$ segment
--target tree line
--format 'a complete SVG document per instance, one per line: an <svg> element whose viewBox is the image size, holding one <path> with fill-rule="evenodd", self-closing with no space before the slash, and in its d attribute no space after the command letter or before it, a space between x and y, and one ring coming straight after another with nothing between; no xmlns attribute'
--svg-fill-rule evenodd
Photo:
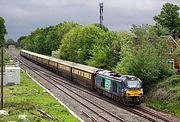
<svg viewBox="0 0 180 122"><path fill-rule="evenodd" d="M157 80L168 76L173 73L171 68L169 63L168 65L169 57L168 53L169 51L169 45L166 38L162 38L162 36L170 35L174 36L176 32L180 31L180 20L178 11L179 7L173 4L168 3L163 6L160 14L154 17L155 25L133 25L130 32L115 32L109 31L107 27L100 28L99 24L95 24L91 25L83 26L76 23L65 22L57 25L44 28L37 29L27 36L24 36L18 39L18 41L22 48L35 52L47 55L52 55L52 51L55 57L70 61L88 65L95 67L100 68L111 70L118 72L122 74L129 74L134 75L140 78L146 84L146 88L151 84L156 82ZM177 51L176 55L179 56L179 51Z"/></svg>

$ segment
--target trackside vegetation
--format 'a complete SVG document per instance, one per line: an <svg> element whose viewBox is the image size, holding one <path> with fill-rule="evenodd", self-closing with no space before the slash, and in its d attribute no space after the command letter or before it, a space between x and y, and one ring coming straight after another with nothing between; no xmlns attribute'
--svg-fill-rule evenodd
<svg viewBox="0 0 180 122"><path fill-rule="evenodd" d="M5 20L0 16L0 47L2 47L4 45L5 39L4 40L5 34L7 34L7 32L5 24Z"/></svg>
<svg viewBox="0 0 180 122"><path fill-rule="evenodd" d="M180 75L172 75L172 76L168 78L163 80L157 84L154 88L152 88L147 96L148 98L145 102L150 106L152 107L161 109L165 111L173 113L179 116L180 116Z"/></svg>
<svg viewBox="0 0 180 122"><path fill-rule="evenodd" d="M4 56L3 61L4 59L4 64L9 64L10 62L10 58L5 49L3 54L4 54L3 58Z"/></svg>
<svg viewBox="0 0 180 122"><path fill-rule="evenodd" d="M174 37L176 32L180 31L180 25L179 8L177 5L166 3L163 7L160 14L154 17L155 25L133 25L129 32L114 32L110 31L107 27L100 28L99 24L85 25L87 26L80 25L76 23L67 22L61 23L57 25L39 29L36 30L29 35L20 37L18 41L23 49L47 55L51 55L53 51L54 52L53 56L66 60L92 66L94 67L106 69L118 72L124 74L135 75L143 81L143 86L145 93L145 95L150 92L151 89L155 88L159 89L161 87L158 87L159 81L163 81L175 74L175 73L171 66L168 62L172 57L169 56L170 45L169 44L168 37L170 36ZM178 60L180 55L180 51L179 46L174 53L174 58L175 56ZM155 98L149 100L147 96L147 101L159 101L155 103L160 103L161 100ZM167 89L171 87L168 86L168 82L164 82L164 85L167 85ZM180 104L176 100L173 105ZM166 103L171 103L171 101L166 101ZM149 103L154 105L153 102L146 102ZM173 96L173 93L168 95ZM158 106L162 106L161 104Z"/></svg>
<svg viewBox="0 0 180 122"><path fill-rule="evenodd" d="M24 120L17 119L19 115L27 115L27 120L25 120L25 121L36 122L34 121L47 122L45 121L52 122L56 121L61 122L79 122L79 120L70 114L68 110L64 107L56 100L50 95L46 92L38 85L33 81L25 73L21 71L21 82L19 85L5 86L4 89L4 98L5 102L4 106L4 110L7 110L9 115L2 117L0 117L0 121L2 122L13 121L17 121L19 122ZM46 116L41 116L39 111L37 110L41 110L45 112L49 115L54 118L54 120L44 117Z"/></svg>

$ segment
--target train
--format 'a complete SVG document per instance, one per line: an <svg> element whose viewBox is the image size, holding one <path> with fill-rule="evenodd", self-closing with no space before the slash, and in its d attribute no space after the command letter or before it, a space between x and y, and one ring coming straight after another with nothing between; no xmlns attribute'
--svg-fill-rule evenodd
<svg viewBox="0 0 180 122"><path fill-rule="evenodd" d="M98 93L108 97L122 103L126 105L140 105L143 101L143 94L142 81L138 78L135 76L128 75L124 75L114 72L108 70L100 69L93 67L81 64L68 61L40 54L25 50L21 50L20 53L21 56L45 68L50 70L55 73L63 77L64 77L74 83L80 84L88 89L96 91Z"/></svg>

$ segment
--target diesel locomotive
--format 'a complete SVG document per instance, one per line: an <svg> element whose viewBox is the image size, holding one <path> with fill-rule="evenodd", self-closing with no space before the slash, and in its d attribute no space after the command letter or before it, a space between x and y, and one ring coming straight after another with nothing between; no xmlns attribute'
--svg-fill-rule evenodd
<svg viewBox="0 0 180 122"><path fill-rule="evenodd" d="M143 94L142 81L138 78L134 76L126 75L119 74L114 72L89 66L76 63L59 59L52 57L39 54L25 50L21 50L20 53L21 56L50 70L56 73L61 76L66 78L73 82L77 83L89 89L97 91L99 93L109 97L117 101L119 101L127 105L138 105L142 103L143 101Z"/></svg>

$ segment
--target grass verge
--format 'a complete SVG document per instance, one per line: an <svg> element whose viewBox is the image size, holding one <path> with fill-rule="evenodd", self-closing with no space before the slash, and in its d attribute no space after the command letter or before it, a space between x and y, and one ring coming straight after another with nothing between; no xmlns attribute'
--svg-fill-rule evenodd
<svg viewBox="0 0 180 122"><path fill-rule="evenodd" d="M38 85L27 76L26 73L25 73L21 71L21 82L19 85L7 86L4 87L4 100L5 98L4 110L7 110L9 114L8 116L0 117L0 121L2 122L11 121L15 121L20 122L23 120L19 120L18 117L20 115L27 115L27 121L34 122L38 121L39 122L51 122L55 121L62 122L60 121L71 122L79 122L79 120L70 114L69 111L56 100L46 92ZM41 116L38 110L42 110L44 111L54 118L56 118L56 120L49 119L45 117Z"/></svg>
<svg viewBox="0 0 180 122"><path fill-rule="evenodd" d="M10 62L10 58L8 54L7 55L7 50L4 49L4 54L3 52L4 55L3 56L4 64L9 64ZM1 54L0 53L0 55L1 55Z"/></svg>
<svg viewBox="0 0 180 122"><path fill-rule="evenodd" d="M154 108L160 109L164 111L172 113L176 115L180 116L180 75L174 75L160 82L154 86L146 97L145 101L144 101L146 105L147 105Z"/></svg>

